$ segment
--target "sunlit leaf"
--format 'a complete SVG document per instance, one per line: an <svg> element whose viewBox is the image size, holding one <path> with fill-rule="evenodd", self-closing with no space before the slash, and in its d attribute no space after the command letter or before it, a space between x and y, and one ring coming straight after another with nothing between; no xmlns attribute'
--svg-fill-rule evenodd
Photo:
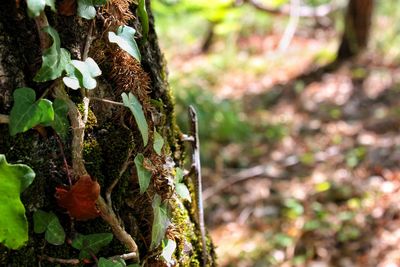
<svg viewBox="0 0 400 267"><path fill-rule="evenodd" d="M60 39L58 33L54 28L50 27L46 27L42 29L42 30L50 35L53 39L53 43L50 48L45 50L42 56L42 65L40 69L34 77L34 81L39 82L43 82L51 80L55 80L56 78L61 77L64 70L67 65L71 60L70 53L65 49L60 47Z"/></svg>
<svg viewBox="0 0 400 267"><path fill-rule="evenodd" d="M168 217L167 207L167 203L163 204L161 202L161 198L160 196L156 194L153 200L152 205L154 216L152 228L152 236L150 248L153 249L157 247L161 242L164 238L167 229L170 224L170 221Z"/></svg>
<svg viewBox="0 0 400 267"><path fill-rule="evenodd" d="M28 239L28 222L25 215L25 209L20 199L20 193L24 191L32 182L35 177L34 171L28 166L21 164L8 164L4 155L0 154L0 243L11 249L18 249L24 245Z"/></svg>
<svg viewBox="0 0 400 267"><path fill-rule="evenodd" d="M82 259L90 259L92 254L96 254L101 248L106 246L111 242L113 238L113 234L109 233L97 233L99 234L94 234L86 235L78 234L74 240L73 240L71 245L75 248L80 250L79 258Z"/></svg>
<svg viewBox="0 0 400 267"><path fill-rule="evenodd" d="M56 11L55 6L55 0L27 0L28 13L30 17L38 17L43 10L44 12L45 6L49 6L51 9L51 10L55 12Z"/></svg>
<svg viewBox="0 0 400 267"><path fill-rule="evenodd" d="M161 155L162 149L162 148L164 145L164 140L162 136L156 131L154 131L154 139L153 148L158 155Z"/></svg>
<svg viewBox="0 0 400 267"><path fill-rule="evenodd" d="M163 248L161 256L162 256L167 263L171 265L174 264L174 259L173 261L172 257L175 251L176 247L176 242L172 240L168 239L167 240L165 247Z"/></svg>
<svg viewBox="0 0 400 267"><path fill-rule="evenodd" d="M144 158L143 154L139 153L135 158L134 160L137 172L139 183L140 189L140 193L143 194L147 189L150 183L151 179L152 173L144 167L143 163L145 158Z"/></svg>
<svg viewBox="0 0 400 267"><path fill-rule="evenodd" d="M89 57L85 61L73 60L71 62L67 67L66 65L67 77L63 77L64 84L72 89L84 88L89 90L93 89L97 86L97 82L94 78L101 75L101 71L97 64L93 59Z"/></svg>
<svg viewBox="0 0 400 267"><path fill-rule="evenodd" d="M183 180L184 174L182 169L178 168L176 168L175 181L175 188L176 192L181 198L189 201L190 203L191 201L191 197L190 192L186 185L182 182Z"/></svg>
<svg viewBox="0 0 400 267"><path fill-rule="evenodd" d="M44 99L40 99L36 101L36 95L34 90L30 88L20 88L15 90L13 94L14 100L14 104L10 113L10 122L9 127L10 135L14 135L18 133L27 131L37 125L42 124L47 124L52 122L54 118L54 112L52 104L49 100Z"/></svg>
<svg viewBox="0 0 400 267"><path fill-rule="evenodd" d="M135 33L136 33L135 29L125 25L118 28L116 33L113 32L109 32L108 35L109 40L111 43L115 43L122 49L128 53L133 57L139 61L141 61L141 57L139 49L136 42L134 38Z"/></svg>
<svg viewBox="0 0 400 267"><path fill-rule="evenodd" d="M131 93L130 92L128 96L126 93L122 93L123 104L130 109L134 117L142 136L144 146L146 146L147 145L149 136L148 131L148 125L143 111L142 106L135 96Z"/></svg>

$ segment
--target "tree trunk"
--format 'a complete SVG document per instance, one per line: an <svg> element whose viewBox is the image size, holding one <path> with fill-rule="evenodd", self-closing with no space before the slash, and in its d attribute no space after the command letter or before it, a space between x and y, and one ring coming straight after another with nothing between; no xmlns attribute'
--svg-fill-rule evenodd
<svg viewBox="0 0 400 267"><path fill-rule="evenodd" d="M340 46L338 52L338 60L344 60L352 57L360 53L367 46L371 24L372 16L374 5L374 0L350 0L348 5L347 10L345 17L345 27Z"/></svg>
<svg viewBox="0 0 400 267"><path fill-rule="evenodd" d="M149 17L149 29L147 41L138 42L142 58L140 64L116 45L108 42L108 33L124 23L136 29L140 38L143 34L141 21L134 16L137 6L133 0L109 0L105 6L96 8L97 15L93 22L76 16L75 8L61 6L75 1L57 1L57 14L47 8L40 18L47 17L49 24L59 32L62 46L70 52L72 59L83 59L86 52L96 61L103 73L97 79L97 87L87 93L63 87L61 79L38 84L32 80L42 64L41 56L46 45L38 29L41 24L38 19L28 18L26 1L4 0L0 2L0 115L9 115L12 107L14 90L21 87L29 87L35 90L37 98L41 96L54 101L58 88L67 92L67 98L76 106L77 114L88 112L87 121L83 128L82 159L77 156L74 144L79 130L74 123L73 110L69 109L69 120L72 125L65 140L61 140L52 128L40 126L11 137L9 133L9 124L0 122L0 153L5 155L9 163L22 163L31 167L36 173L35 181L21 195L29 225L29 240L20 250L11 250L0 244L0 266L54 266L60 263L80 264L85 263L79 257L79 250L73 248L70 243L78 234L113 233L114 237L110 244L99 251L96 256L85 260L88 266L94 266L97 258L105 258L130 253L135 249L121 238L121 232L125 232L137 245L136 258L126 260L127 264L138 262L147 266L215 266L215 256L211 240L207 239L207 248L203 248L197 215L196 201L184 201L175 193L174 184L175 166L183 166L184 147L181 133L175 122L174 107L167 81L167 74L164 59L159 47L149 0L146 4ZM112 206L97 200L97 207L100 211L100 216L90 220L77 220L58 204L55 188L69 188L69 178L73 183L84 175L88 175L100 184L102 199L107 200L107 192L117 180L111 194ZM165 237L177 243L172 262L168 263L161 257L162 244L151 250L154 210L151 204L158 194L169 209L168 216L171 223L166 231ZM40 210L56 213L66 233L66 243L57 246L47 243L43 234L36 234L33 230L33 212ZM149 129L149 143L144 147L141 134L132 115L127 108L100 99L121 102L121 93L132 93L141 103ZM139 152L145 156L145 168L151 172L150 186L144 194L140 194L137 171L133 160ZM161 134L165 142L161 156L153 150L154 130ZM192 200L196 200L194 183L185 178L185 182L191 192ZM89 108L85 111L84 100L87 96L90 101ZM111 224L113 212L116 225ZM75 13L70 16L65 16L68 12ZM83 166L78 167L81 160Z"/></svg>

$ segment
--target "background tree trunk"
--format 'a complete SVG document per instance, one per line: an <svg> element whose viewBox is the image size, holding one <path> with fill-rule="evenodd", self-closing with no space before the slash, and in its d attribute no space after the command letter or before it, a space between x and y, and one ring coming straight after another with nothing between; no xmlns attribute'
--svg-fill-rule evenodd
<svg viewBox="0 0 400 267"><path fill-rule="evenodd" d="M374 0L350 0L347 9L345 17L345 27L340 46L338 52L338 60L343 60L352 57L356 55L360 52L367 46L371 24L372 16L374 5Z"/></svg>
<svg viewBox="0 0 400 267"><path fill-rule="evenodd" d="M121 102L120 93L131 92L141 101L151 130L155 127L162 135L166 143L163 155L157 156L142 146L140 133L134 122L124 108L97 101L90 101L89 117L85 132L83 155L87 172L101 184L102 195L121 170L124 163L132 161L138 152L153 160L154 168L151 185L145 194L140 195L135 166L130 163L113 192L113 207L124 228L133 238L138 245L141 260L145 260L147 266L167 266L160 256L161 249L150 251L151 235L153 217L152 200L156 193L168 202L172 224L167 231L167 236L176 241L175 260L178 266L199 266L203 265L200 231L197 223L195 202L189 203L183 202L177 197L171 184L171 175L166 163L172 160L180 167L183 163L183 148L180 131L174 120L174 105L171 99L164 60L159 48L149 1L146 3L150 21L149 34L146 43L139 45L142 57L141 65L117 48L105 42L108 30L107 22L124 18L107 17L117 6L125 14L135 14L136 5L131 1L120 0L116 1L111 0L109 9L99 9L97 13L102 12L103 18L97 18L93 33L95 37L90 48L89 55L96 60L102 70L102 76L97 79L98 87L93 91L96 97ZM112 232L110 228L100 217L93 220L72 222L67 213L56 204L55 188L63 184L68 184L68 172L64 165L64 155L71 169L71 130L67 139L61 145L52 129L45 128L40 131L33 130L10 137L7 124L0 124L0 154L5 154L9 163L27 163L36 173L36 177L32 185L23 193L22 197L29 223L29 241L21 250L10 250L0 245L0 266L39 266L55 266L55 263L40 259L45 256L56 258L73 259L78 257L79 251L73 248L67 243L60 246L54 246L47 243L43 235L33 233L32 213L38 209L54 212L60 220L69 240L73 238L76 232L83 234ZM35 89L38 98L57 81L36 84L32 79L41 65L41 50L37 27L34 20L28 17L25 2L12 0L0 1L0 114L9 114L13 103L12 94L15 89L21 87L30 87ZM74 16L63 16L45 9L50 24L60 35L62 46L70 51L73 59L80 59L88 36L91 22ZM115 236L112 243L100 251L98 256L105 257L127 253L127 249ZM206 248L209 256L207 266L215 266L212 242L208 239ZM82 99L78 91L68 90L70 97L79 106ZM137 19L131 17L126 21L140 32L142 27ZM50 89L47 98L54 98ZM186 181L190 188L195 190L190 181ZM130 3L127 7L120 3Z"/></svg>

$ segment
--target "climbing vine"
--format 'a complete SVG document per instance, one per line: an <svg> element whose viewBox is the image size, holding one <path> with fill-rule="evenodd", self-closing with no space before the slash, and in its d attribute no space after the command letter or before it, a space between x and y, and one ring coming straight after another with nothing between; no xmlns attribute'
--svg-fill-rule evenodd
<svg viewBox="0 0 400 267"><path fill-rule="evenodd" d="M46 90L38 97L34 88L23 87L14 89L13 98L14 102L10 114L0 114L3 123L8 123L10 136L22 134L32 129L39 130L44 127L51 127L63 148L65 142L70 142L72 167L70 174L68 162L65 157L66 183L55 187L55 199L58 206L66 211L73 220L85 221L100 217L109 225L113 233L76 234L70 244L66 243L66 234L55 211L36 210L33 215L33 229L35 234L40 235L44 234L44 239L50 244L59 246L68 245L79 251L79 259L59 259L41 254L40 259L55 263L79 264L96 262L98 266L128 266L144 265L148 257L140 258L137 242L126 232L112 204L112 195L113 191L130 165L134 165L141 194L146 194L150 196L153 214L150 249L170 266L175 265L174 252L177 246L174 235L168 199L179 199L183 201L191 201L190 193L184 182L184 175L182 169L176 168L164 145L164 140L154 121L154 110L149 97L150 82L148 77L141 67L141 56L137 42L137 30L127 25L134 17L130 10L133 0L77 0L75 9L71 1L65 0L56 8L55 0L26 0L27 14L35 20L42 50L42 65L34 76L32 81L45 84ZM118 175L110 178L111 184L106 188L86 169L83 153L85 133L91 112L90 101L99 101L119 109L124 126L132 131L139 131L142 143L133 149L128 147L127 156ZM4 155L0 155L0 243L11 249L20 249L28 240L28 223L20 195L33 181L35 171L23 164L8 164ZM60 35L56 28L49 24L46 15L47 11L58 12L62 15L68 16L77 14L82 19L89 21L88 36L83 45L83 52L78 56L62 46ZM98 79L104 74L98 63L109 59L107 72L115 87L120 101L109 100L101 96ZM108 258L96 256L100 250L109 244L115 237L128 249L129 253ZM149 20L144 0L139 0L136 7L141 29L140 38L142 44L146 41L149 29ZM89 56L91 47L103 46L105 52ZM158 193L157 189L165 180L170 190L166 193ZM97 23L102 23L104 32L93 33ZM149 194L151 184L156 189ZM12 200L2 200L3 196ZM101 192L105 193L104 199Z"/></svg>

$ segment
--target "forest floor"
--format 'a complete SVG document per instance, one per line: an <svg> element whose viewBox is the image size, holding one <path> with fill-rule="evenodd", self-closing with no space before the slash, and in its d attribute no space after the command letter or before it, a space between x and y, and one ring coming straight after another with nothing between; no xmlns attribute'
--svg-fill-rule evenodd
<svg viewBox="0 0 400 267"><path fill-rule="evenodd" d="M223 63L212 81L204 81L199 70L207 72L211 56L202 54L170 57L169 62L172 72L180 73L178 79L188 74L199 75L198 86L209 89L217 99L228 99L239 102L240 109L233 122L239 124L238 129L229 124L229 113L237 110L222 110L221 128L228 124L228 135L248 125L250 134L239 140L223 139L203 148L206 159L204 171L205 188L206 222L211 236L217 248L219 266L251 267L256 266L307 266L314 267L337 266L349 267L358 266L385 267L400 266L400 68L385 61L372 52L368 52L358 59L340 65L330 70L317 71L316 64L320 66L329 61L324 55L335 50L335 42L327 42L328 36L320 39L295 36L289 49L282 53L276 53L277 36L251 36L237 41L238 48L243 47L252 54L242 61L240 52L233 64L245 64L242 68ZM209 118L206 111L201 127L212 130L213 117ZM202 102L197 99L198 106L201 110ZM202 92L195 97L202 98ZM222 101L215 104L222 107Z"/></svg>

